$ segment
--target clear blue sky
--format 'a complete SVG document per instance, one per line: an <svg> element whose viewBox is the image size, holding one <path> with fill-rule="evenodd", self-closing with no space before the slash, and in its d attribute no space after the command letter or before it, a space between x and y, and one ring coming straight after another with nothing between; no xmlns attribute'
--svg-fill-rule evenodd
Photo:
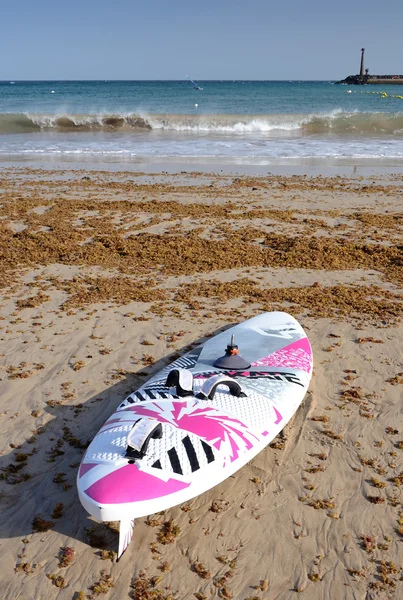
<svg viewBox="0 0 403 600"><path fill-rule="evenodd" d="M203 0L79 0L2 0L0 6L0 80L37 79L183 79L189 74L196 79L336 79L359 72L360 47L366 47L366 65L372 73L403 73L403 0L341 0L331 3L321 0Z"/></svg>

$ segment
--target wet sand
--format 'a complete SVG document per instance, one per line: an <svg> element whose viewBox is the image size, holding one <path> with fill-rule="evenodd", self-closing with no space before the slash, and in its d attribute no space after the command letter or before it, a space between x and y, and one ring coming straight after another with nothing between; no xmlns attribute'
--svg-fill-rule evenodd
<svg viewBox="0 0 403 600"><path fill-rule="evenodd" d="M388 174L360 177L253 176L191 172L159 173L92 171L53 171L11 168L0 171L1 384L0 417L0 547L4 562L0 575L2 597L13 600L91 598L101 597L164 600L227 598L249 600L402 598L403 594L403 520L401 487L403 483L402 350L403 225L401 176ZM307 331L314 353L314 374L308 394L295 417L273 444L232 477L187 504L136 522L133 541L122 560L116 564L117 533L112 524L96 524L79 505L75 485L78 465L88 442L125 396L163 366L211 334L264 311L281 309L292 313Z"/></svg>

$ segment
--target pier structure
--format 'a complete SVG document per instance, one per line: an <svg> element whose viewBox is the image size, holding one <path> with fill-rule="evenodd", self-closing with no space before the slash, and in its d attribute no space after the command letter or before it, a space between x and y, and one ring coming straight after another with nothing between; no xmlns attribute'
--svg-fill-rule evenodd
<svg viewBox="0 0 403 600"><path fill-rule="evenodd" d="M373 75L369 74L369 69L365 68L364 61L365 48L361 48L361 55L360 70L359 74L355 75L351 75L343 80L336 82L342 84L358 85L373 84L398 84L403 85L403 74L397 75Z"/></svg>

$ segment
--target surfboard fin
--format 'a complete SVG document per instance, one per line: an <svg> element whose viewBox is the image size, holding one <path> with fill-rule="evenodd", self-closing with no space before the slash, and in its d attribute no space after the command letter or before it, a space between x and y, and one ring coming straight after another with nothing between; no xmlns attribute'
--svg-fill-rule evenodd
<svg viewBox="0 0 403 600"><path fill-rule="evenodd" d="M130 520L124 520L120 521L119 534L119 543L117 561L119 560L127 548L133 536L134 523L134 519Z"/></svg>

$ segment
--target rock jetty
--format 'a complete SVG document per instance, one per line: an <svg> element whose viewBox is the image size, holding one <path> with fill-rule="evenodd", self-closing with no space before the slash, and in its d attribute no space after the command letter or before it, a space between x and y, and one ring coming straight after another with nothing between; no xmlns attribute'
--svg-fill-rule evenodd
<svg viewBox="0 0 403 600"><path fill-rule="evenodd" d="M360 73L356 75L351 75L346 78L336 83L341 84L356 85L375 84L398 84L403 85L403 75L370 75L368 69L364 69L364 56L365 50L363 47L361 50L361 54Z"/></svg>

